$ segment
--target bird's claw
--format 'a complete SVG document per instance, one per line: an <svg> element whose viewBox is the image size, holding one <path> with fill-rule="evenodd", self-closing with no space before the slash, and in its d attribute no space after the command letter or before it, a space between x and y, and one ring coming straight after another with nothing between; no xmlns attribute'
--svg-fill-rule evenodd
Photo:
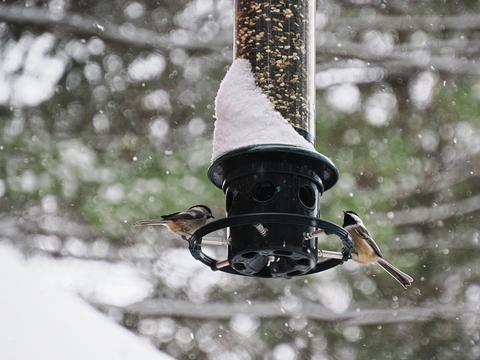
<svg viewBox="0 0 480 360"><path fill-rule="evenodd" d="M351 259L352 257L351 253L352 251L352 247L348 246L344 246L342 249L342 253L343 257L342 261L345 262Z"/></svg>
<svg viewBox="0 0 480 360"><path fill-rule="evenodd" d="M322 229L317 229L316 231L310 232L304 232L303 235L304 240L308 241L313 239L326 232Z"/></svg>

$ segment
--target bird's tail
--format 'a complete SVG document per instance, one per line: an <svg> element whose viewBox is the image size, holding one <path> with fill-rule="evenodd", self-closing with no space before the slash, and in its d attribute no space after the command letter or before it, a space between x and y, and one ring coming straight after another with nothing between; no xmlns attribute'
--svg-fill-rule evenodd
<svg viewBox="0 0 480 360"><path fill-rule="evenodd" d="M167 221L162 219L152 219L150 220L141 220L134 223L134 226L165 226Z"/></svg>
<svg viewBox="0 0 480 360"><path fill-rule="evenodd" d="M412 277L398 269L383 258L378 258L377 262L382 268L396 280L406 289L414 280Z"/></svg>

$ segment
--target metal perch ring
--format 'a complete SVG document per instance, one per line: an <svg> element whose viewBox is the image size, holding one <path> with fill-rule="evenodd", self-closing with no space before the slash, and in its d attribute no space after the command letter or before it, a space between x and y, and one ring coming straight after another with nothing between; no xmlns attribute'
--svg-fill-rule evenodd
<svg viewBox="0 0 480 360"><path fill-rule="evenodd" d="M251 214L232 216L211 222L198 229L189 239L189 249L193 257L208 266L214 271L219 270L228 273L239 275L246 275L237 271L230 265L222 267L217 266L218 261L205 254L202 250L202 238L211 233L218 230L231 227L261 224L284 224L306 226L322 230L328 235L335 235L340 238L343 244L342 254L344 259L329 259L325 261L317 263L315 267L303 275L311 274L327 270L343 263L351 258L351 253L353 245L352 240L348 232L343 228L333 223L313 217L298 214L280 213L254 213ZM269 277L257 274L253 276Z"/></svg>

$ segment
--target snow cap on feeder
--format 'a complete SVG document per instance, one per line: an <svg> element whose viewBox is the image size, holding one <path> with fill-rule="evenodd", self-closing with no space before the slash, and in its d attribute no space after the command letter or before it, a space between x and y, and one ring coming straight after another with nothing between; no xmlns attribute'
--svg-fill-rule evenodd
<svg viewBox="0 0 480 360"><path fill-rule="evenodd" d="M228 227L228 264L223 271L250 276L269 277L291 277L322 270L317 265L317 239L305 239L304 234L314 231L323 226L345 239L349 237L336 226L318 219L320 212L319 200L322 193L332 187L338 179L338 173L333 163L326 157L316 151L313 145L315 133L315 96L314 79L315 53L314 28L315 0L302 0L293 2L285 0L236 0L235 52L236 58L221 84L215 101L216 111L212 161L208 174L210 180L226 194L226 219L207 225L207 230L217 229L220 223ZM204 228L191 242L190 250L195 257L214 267L199 249L199 236L205 233Z"/></svg>

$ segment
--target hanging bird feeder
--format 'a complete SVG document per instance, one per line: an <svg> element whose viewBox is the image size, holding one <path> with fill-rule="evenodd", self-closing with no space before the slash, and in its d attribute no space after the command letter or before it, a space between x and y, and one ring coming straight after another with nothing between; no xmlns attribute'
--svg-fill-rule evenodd
<svg viewBox="0 0 480 360"><path fill-rule="evenodd" d="M235 274L260 277L292 277L322 271L340 264L350 258L351 238L343 228L320 219L320 196L337 182L338 172L334 164L325 156L315 151L313 146L315 135L315 92L314 81L315 49L314 32L315 0L235 0L235 46L234 51L236 60L229 71L234 71L247 61L256 89L228 73L217 95L217 118L214 139L214 158L208 173L209 179L226 194L226 218L209 223L195 232L189 241L192 255L213 269ZM227 228L228 259L224 262L213 259L202 252L202 239L210 233ZM317 237L304 235L322 232L338 236L344 246L340 258L318 261ZM230 94L240 94L243 88L252 93L252 103L238 104L242 99L223 99ZM250 135L241 132L251 127ZM265 108L258 104L267 104Z"/></svg>

